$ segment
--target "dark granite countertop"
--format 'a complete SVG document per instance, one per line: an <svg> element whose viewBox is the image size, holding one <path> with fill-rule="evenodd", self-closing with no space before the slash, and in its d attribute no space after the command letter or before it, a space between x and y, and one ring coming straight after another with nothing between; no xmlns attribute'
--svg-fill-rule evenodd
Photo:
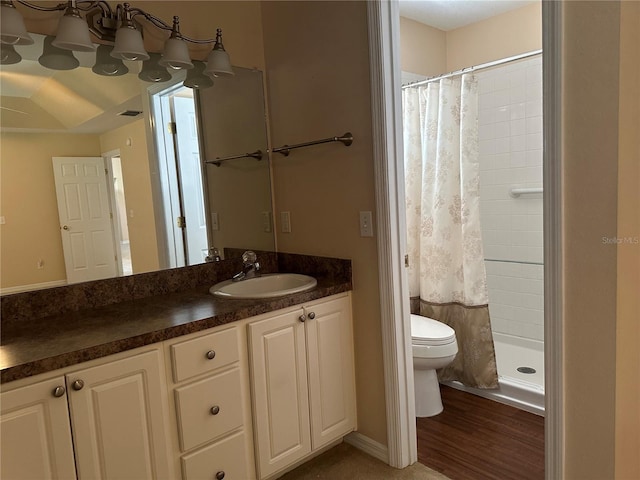
<svg viewBox="0 0 640 480"><path fill-rule="evenodd" d="M36 319L21 328L3 329L0 350L1 383L3 383L38 374L188 334L350 290L350 283L339 283L326 279L318 279L318 284L313 290L278 298L255 300L219 299L210 294L207 288L124 302L98 308L78 311Z"/></svg>
<svg viewBox="0 0 640 480"><path fill-rule="evenodd" d="M316 287L306 292L268 299L253 300L247 299L224 299L215 297L208 292L208 286L199 286L183 291L172 292L113 303L106 305L61 312L46 316L3 322L0 349L0 382L5 383L166 340L307 302L353 289L349 272L347 277L334 275L316 276L318 283ZM14 302L19 305L23 298Z"/></svg>

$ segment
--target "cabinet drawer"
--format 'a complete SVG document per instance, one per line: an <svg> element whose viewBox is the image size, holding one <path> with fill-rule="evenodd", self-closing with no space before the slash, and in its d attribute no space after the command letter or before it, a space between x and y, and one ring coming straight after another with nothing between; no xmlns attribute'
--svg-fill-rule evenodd
<svg viewBox="0 0 640 480"><path fill-rule="evenodd" d="M195 376L238 361L239 355L237 332L236 327L176 344L171 346L171 350L173 365L173 376L176 383Z"/></svg>
<svg viewBox="0 0 640 480"><path fill-rule="evenodd" d="M224 478L224 480L246 480L248 477L244 435L241 431L240 433L206 447L191 454L185 455L181 458L183 477L184 480L194 480Z"/></svg>
<svg viewBox="0 0 640 480"><path fill-rule="evenodd" d="M175 389L177 414L181 445L183 452L220 436L242 426L243 422L240 370L237 368L194 383L187 386Z"/></svg>

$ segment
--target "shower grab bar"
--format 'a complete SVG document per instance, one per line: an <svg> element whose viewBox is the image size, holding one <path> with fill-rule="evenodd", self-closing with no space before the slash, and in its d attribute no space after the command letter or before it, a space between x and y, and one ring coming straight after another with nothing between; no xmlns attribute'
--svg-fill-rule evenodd
<svg viewBox="0 0 640 480"><path fill-rule="evenodd" d="M537 188L512 188L510 191L510 196L514 198L518 198L522 195L533 194L538 194L543 193L543 189L544 188L541 187Z"/></svg>
<svg viewBox="0 0 640 480"><path fill-rule="evenodd" d="M340 137L336 136L327 138L319 140L301 143L293 145L284 145L280 147L272 149L271 152L277 153L281 153L282 155L287 156L290 154L290 150L316 145L324 143L335 142L342 142L346 146L350 146L353 141L353 136L351 132L347 132Z"/></svg>
<svg viewBox="0 0 640 480"><path fill-rule="evenodd" d="M491 259L485 258L484 261L489 262L513 263L518 264L535 265L544 266L544 263L538 262L521 261L509 260Z"/></svg>
<svg viewBox="0 0 640 480"><path fill-rule="evenodd" d="M254 158L259 161L262 160L263 154L261 150L256 150L255 152L247 153L219 158L214 159L216 160L205 160L205 164L212 164L218 167L220 167L223 162L243 158Z"/></svg>

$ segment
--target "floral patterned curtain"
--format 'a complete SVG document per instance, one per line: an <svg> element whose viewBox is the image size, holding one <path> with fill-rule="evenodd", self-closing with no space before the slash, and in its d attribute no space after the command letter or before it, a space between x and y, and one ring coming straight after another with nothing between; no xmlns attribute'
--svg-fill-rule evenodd
<svg viewBox="0 0 640 480"><path fill-rule="evenodd" d="M410 263L408 274L414 312L446 323L456 331L459 351L454 361L439 372L439 380L458 380L467 385L480 388L496 388L498 380L488 307L488 295L480 226L477 110L478 106L477 81L473 75L463 75L403 90L403 97L407 238Z"/></svg>

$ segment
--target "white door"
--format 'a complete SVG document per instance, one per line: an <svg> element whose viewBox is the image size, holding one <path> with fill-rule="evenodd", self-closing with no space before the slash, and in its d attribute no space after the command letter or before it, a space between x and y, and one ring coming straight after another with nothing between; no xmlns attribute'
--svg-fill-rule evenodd
<svg viewBox="0 0 640 480"><path fill-rule="evenodd" d="M297 310L293 312L253 323L248 326L249 333L254 410L254 424L257 442L256 447L257 464L260 479L276 472L304 457L311 452L311 447L304 324L298 320L303 310Z"/></svg>
<svg viewBox="0 0 640 480"><path fill-rule="evenodd" d="M73 283L114 277L117 273L112 225L103 157L53 157L53 164L61 232L67 278L67 283Z"/></svg>
<svg viewBox="0 0 640 480"><path fill-rule="evenodd" d="M2 409L0 417L0 479L74 479L76 475L67 400L64 388L64 377L58 377L0 394L0 404Z"/></svg>
<svg viewBox="0 0 640 480"><path fill-rule="evenodd" d="M199 149L195 109L195 104L193 98L173 96L176 131L177 158L178 164L180 186L183 208L183 214L185 218L185 230L188 264L191 265L203 263L208 247L206 221L202 180L202 172Z"/></svg>
<svg viewBox="0 0 640 480"><path fill-rule="evenodd" d="M154 350L120 360L75 372L66 376L78 476L78 480L89 479L95 480L116 479L155 480L172 478L172 471L170 462L171 454L169 446L168 415L166 407L166 386L164 382L164 365L159 351Z"/></svg>

